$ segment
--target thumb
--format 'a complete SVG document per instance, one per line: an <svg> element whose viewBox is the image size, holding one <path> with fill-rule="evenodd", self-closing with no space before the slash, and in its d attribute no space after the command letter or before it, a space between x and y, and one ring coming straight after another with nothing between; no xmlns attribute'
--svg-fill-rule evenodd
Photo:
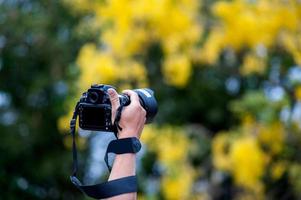
<svg viewBox="0 0 301 200"><path fill-rule="evenodd" d="M118 93L113 89L111 88L107 90L109 91L108 92L111 103L112 108L111 111L112 112L111 115L111 120L113 124L115 119L116 113L116 112L118 108L120 105Z"/></svg>

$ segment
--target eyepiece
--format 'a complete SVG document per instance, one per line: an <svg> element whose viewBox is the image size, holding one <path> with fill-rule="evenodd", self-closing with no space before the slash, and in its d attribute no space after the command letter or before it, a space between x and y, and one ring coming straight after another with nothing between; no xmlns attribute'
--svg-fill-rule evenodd
<svg viewBox="0 0 301 200"><path fill-rule="evenodd" d="M90 102L92 103L96 103L98 100L99 96L97 92L91 92L90 94L89 92L89 97L88 97Z"/></svg>

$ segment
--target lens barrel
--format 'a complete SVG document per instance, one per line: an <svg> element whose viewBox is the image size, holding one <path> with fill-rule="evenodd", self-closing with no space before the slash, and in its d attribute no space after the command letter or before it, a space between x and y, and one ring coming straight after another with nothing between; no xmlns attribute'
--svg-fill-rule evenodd
<svg viewBox="0 0 301 200"><path fill-rule="evenodd" d="M154 118L157 113L158 109L158 105L156 100L154 96L154 92L150 89L148 88L145 88L141 89L134 89L133 91L137 93L139 97L139 99L141 106L145 109L146 113L146 121L145 123L147 124L152 122ZM130 104L130 100L129 96L123 94L119 96L121 104L126 106Z"/></svg>
<svg viewBox="0 0 301 200"><path fill-rule="evenodd" d="M146 121L145 123L147 124L152 122L154 118L157 113L158 109L158 105L156 99L155 99L153 90L152 90L148 88L145 88L141 89L136 89L132 90L134 91L138 94L141 106L146 110Z"/></svg>

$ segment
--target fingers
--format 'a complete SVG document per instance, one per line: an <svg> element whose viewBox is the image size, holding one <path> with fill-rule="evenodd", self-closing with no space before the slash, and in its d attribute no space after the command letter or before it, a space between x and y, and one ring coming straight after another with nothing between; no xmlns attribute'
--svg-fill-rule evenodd
<svg viewBox="0 0 301 200"><path fill-rule="evenodd" d="M135 92L131 90L124 90L123 93L128 95L130 98L132 103L133 102L134 104L139 103L140 103L139 100L138 94Z"/></svg>
<svg viewBox="0 0 301 200"><path fill-rule="evenodd" d="M141 109L141 111L145 117L146 113L145 109L141 106L138 94L132 90L124 90L123 93L128 95L129 96L131 100L131 104L129 104L133 106L140 107Z"/></svg>
<svg viewBox="0 0 301 200"><path fill-rule="evenodd" d="M112 109L111 108L112 112L112 123L113 123L115 119L116 113L117 110L120 105L118 93L113 89L111 88L107 90L109 91L108 92L111 103Z"/></svg>

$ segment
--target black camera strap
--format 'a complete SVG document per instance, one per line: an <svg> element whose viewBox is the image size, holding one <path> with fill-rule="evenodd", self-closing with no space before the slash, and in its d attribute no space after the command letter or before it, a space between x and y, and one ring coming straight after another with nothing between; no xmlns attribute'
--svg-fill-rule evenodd
<svg viewBox="0 0 301 200"><path fill-rule="evenodd" d="M117 131L122 131L122 127L119 124L121 118L121 114L123 109L125 105L122 102L118 108L117 107L116 114L113 124L115 130L114 131L115 137L118 138L117 133L119 132Z"/></svg>
<svg viewBox="0 0 301 200"><path fill-rule="evenodd" d="M127 193L136 192L137 190L137 181L136 176L130 176L118 179L117 179L103 183L94 185L82 185L80 181L74 176L71 176L71 180L74 185L80 190L88 196L96 199L100 199L112 197L118 195Z"/></svg>
<svg viewBox="0 0 301 200"><path fill-rule="evenodd" d="M72 174L70 177L71 181L77 188L90 197L97 199L107 198L122 194L128 193L137 192L137 176L131 176L125 177L94 185L83 185L76 176L78 169L78 163L76 143L75 138L76 126L76 122L78 114L78 104L77 104L72 118L70 122L70 131L72 136L73 144L72 142L73 158L73 167ZM105 156L105 161L110 171L111 167L108 163L108 153L122 154L127 153L137 153L141 148L141 144L137 138L126 138L122 139L117 139L110 142L107 149Z"/></svg>
<svg viewBox="0 0 301 200"><path fill-rule="evenodd" d="M111 153L117 154L134 153L138 153L141 148L141 144L137 138L136 137L132 137L130 138L126 138L114 140L111 141L108 146L106 151L104 159L109 171L111 171L112 167L113 166L109 165L108 158L108 154Z"/></svg>

